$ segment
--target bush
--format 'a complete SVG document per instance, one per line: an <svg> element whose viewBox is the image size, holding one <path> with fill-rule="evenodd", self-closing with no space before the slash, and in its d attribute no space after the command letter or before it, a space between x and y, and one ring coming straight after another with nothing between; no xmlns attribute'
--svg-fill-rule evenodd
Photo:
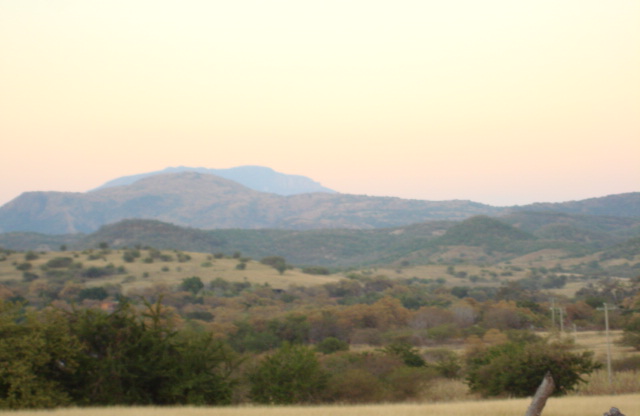
<svg viewBox="0 0 640 416"><path fill-rule="evenodd" d="M435 377L435 371L422 367L411 367L404 364L402 358L395 354L390 354L379 352L353 353L339 353L325 356L322 362L332 376L327 396L331 400L343 403L370 403L394 401L404 401L418 398L423 391L426 384Z"/></svg>
<svg viewBox="0 0 640 416"><path fill-rule="evenodd" d="M46 266L50 268L66 268L70 267L73 263L73 259L70 257L56 257L46 262Z"/></svg>
<svg viewBox="0 0 640 416"><path fill-rule="evenodd" d="M327 386L329 376L321 367L313 351L307 347L298 345L291 345L286 343L278 351L262 360L258 366L249 374L250 388L250 396L255 402L267 404L280 404L311 403L319 401Z"/></svg>
<svg viewBox="0 0 640 416"><path fill-rule="evenodd" d="M307 274L316 275L327 275L331 274L329 269L325 267L319 266L308 266L310 267L306 267L302 268L302 272Z"/></svg>
<svg viewBox="0 0 640 416"><path fill-rule="evenodd" d="M512 341L483 350L478 351L469 357L467 381L472 392L478 392L485 396L499 396L504 395L522 397L533 395L547 372L551 372L556 386L554 396L563 395L574 389L580 382L584 382L581 375L588 375L601 365L593 361L593 352L574 353L570 351L570 345L563 343L534 342L530 343L516 342Z"/></svg>
<svg viewBox="0 0 640 416"><path fill-rule="evenodd" d="M31 269L32 268L32 264L29 262L25 262L18 264L16 267L17 270L22 271L27 271Z"/></svg>
<svg viewBox="0 0 640 416"><path fill-rule="evenodd" d="M92 278L96 278L118 274L124 273L124 269L114 267L111 263L109 265L102 267L96 266L92 266L83 271L82 274L83 277Z"/></svg>
<svg viewBox="0 0 640 416"><path fill-rule="evenodd" d="M262 259L259 261L263 264L268 265L274 268L282 275L287 268L286 260L283 257L279 256L270 256Z"/></svg>
<svg viewBox="0 0 640 416"><path fill-rule="evenodd" d="M349 344L346 342L334 337L327 337L317 344L316 350L324 354L331 354L340 351L347 351L349 348Z"/></svg>
<svg viewBox="0 0 640 416"><path fill-rule="evenodd" d="M35 260L39 258L39 255L36 253L32 251L28 251L25 255L25 260L30 261Z"/></svg>
<svg viewBox="0 0 640 416"><path fill-rule="evenodd" d="M420 356L418 349L414 347L409 344L405 343L394 343L384 348L383 351L388 354L395 355L401 359L406 366L413 367L425 367L426 363L424 359Z"/></svg>
<svg viewBox="0 0 640 416"><path fill-rule="evenodd" d="M180 289L185 291L189 291L195 295L205 287L199 276L194 276L192 277L183 279L180 285Z"/></svg>
<svg viewBox="0 0 640 416"><path fill-rule="evenodd" d="M106 299L109 295L107 291L102 287L95 287L91 288L86 288L81 290L78 295L78 300L82 301L85 299L102 300Z"/></svg>

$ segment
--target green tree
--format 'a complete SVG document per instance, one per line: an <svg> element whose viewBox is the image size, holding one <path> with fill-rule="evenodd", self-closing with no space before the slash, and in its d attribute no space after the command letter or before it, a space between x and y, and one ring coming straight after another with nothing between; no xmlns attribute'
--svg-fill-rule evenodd
<svg viewBox="0 0 640 416"><path fill-rule="evenodd" d="M76 339L70 334L64 317L57 311L25 312L20 304L0 301L0 408L47 408L71 404L71 398L60 381L77 369L77 357L80 351L80 346Z"/></svg>
<svg viewBox="0 0 640 416"><path fill-rule="evenodd" d="M205 287L199 276L194 276L192 277L183 279L180 286L181 290L188 291L195 295Z"/></svg>
<svg viewBox="0 0 640 416"><path fill-rule="evenodd" d="M480 393L486 396L495 396L506 395L518 397L523 397L533 395L547 372L551 372L556 386L555 395L563 395L574 389L578 383L583 382L582 376L590 373L601 366L593 361L593 352L575 353L571 351L571 345L564 343L549 343L545 341L532 342L528 343L512 341L474 353L468 360L468 368L467 381L471 391Z"/></svg>
<svg viewBox="0 0 640 416"><path fill-rule="evenodd" d="M230 350L206 334L192 334L178 333L170 323L171 317L159 302L153 305L147 303L145 313L139 314L130 303L122 302L113 313L92 309L75 310L70 316L71 328L82 344L82 353L78 360L79 371L65 381L77 404L108 405L132 405L209 404L230 404L233 383L230 369L233 365L234 357Z"/></svg>
<svg viewBox="0 0 640 416"><path fill-rule="evenodd" d="M329 375L321 367L313 351L309 348L304 346L285 343L279 350L262 360L258 365L249 375L251 397L255 402L269 404L313 403L318 401L327 387Z"/></svg>
<svg viewBox="0 0 640 416"><path fill-rule="evenodd" d="M404 363L406 365L410 367L426 367L426 361L422 358L417 349L409 344L403 342L399 342L386 346L383 350L385 353L398 356Z"/></svg>
<svg viewBox="0 0 640 416"><path fill-rule="evenodd" d="M340 351L349 351L349 344L345 341L339 339L335 337L325 337L321 342L316 345L316 350L324 354L331 354Z"/></svg>
<svg viewBox="0 0 640 416"><path fill-rule="evenodd" d="M274 268L281 274L283 274L285 270L286 271L288 267L284 258L285 257L277 256L271 256L263 258L260 262L263 264L268 265Z"/></svg>

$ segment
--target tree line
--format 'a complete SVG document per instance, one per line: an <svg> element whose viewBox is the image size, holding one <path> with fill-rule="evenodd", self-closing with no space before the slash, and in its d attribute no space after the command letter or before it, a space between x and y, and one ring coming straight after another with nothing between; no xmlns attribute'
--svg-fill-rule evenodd
<svg viewBox="0 0 640 416"><path fill-rule="evenodd" d="M427 360L415 346L400 342L364 352L350 352L348 344L330 336L314 347L297 342L285 342L263 354L237 352L226 342L216 338L214 333L178 325L175 313L159 301L153 304L143 300L137 305L122 300L112 312L96 308L77 308L66 310L50 307L35 311L20 303L0 301L0 408L49 408L62 406L105 405L225 405L237 403L283 404L333 402L348 403L415 400L427 385L443 378L466 378L471 390L487 395L506 394L520 396L532 394L545 371L552 370L562 393L569 391L586 375L598 367L589 353L574 353L567 343L547 341L532 334L513 333L501 343L491 347L477 347L469 350L465 363L450 351L442 350Z"/></svg>

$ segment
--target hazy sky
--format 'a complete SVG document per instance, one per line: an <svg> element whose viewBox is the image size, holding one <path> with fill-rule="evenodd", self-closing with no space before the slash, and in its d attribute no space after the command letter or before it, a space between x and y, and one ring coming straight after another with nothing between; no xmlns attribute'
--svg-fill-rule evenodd
<svg viewBox="0 0 640 416"><path fill-rule="evenodd" d="M339 192L432 200L467 199L501 206L539 201L565 201L640 190L640 0L224 0L0 0L0 205L28 190L86 191L116 177L180 166L219 168L260 164L284 173L305 175Z"/></svg>

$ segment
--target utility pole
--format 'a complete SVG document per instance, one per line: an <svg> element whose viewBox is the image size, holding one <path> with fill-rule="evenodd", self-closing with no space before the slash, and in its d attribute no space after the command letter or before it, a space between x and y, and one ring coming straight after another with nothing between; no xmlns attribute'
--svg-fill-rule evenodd
<svg viewBox="0 0 640 416"><path fill-rule="evenodd" d="M551 308L552 320L552 331L555 331L555 299L552 298L551 300L552 304Z"/></svg>
<svg viewBox="0 0 640 416"><path fill-rule="evenodd" d="M607 369L610 388L613 384L612 376L611 353L611 347L609 327L609 318L608 311L616 308L615 306L611 307L608 306L607 303L603 303L603 307L597 310L604 310L605 320L605 328L607 347Z"/></svg>

